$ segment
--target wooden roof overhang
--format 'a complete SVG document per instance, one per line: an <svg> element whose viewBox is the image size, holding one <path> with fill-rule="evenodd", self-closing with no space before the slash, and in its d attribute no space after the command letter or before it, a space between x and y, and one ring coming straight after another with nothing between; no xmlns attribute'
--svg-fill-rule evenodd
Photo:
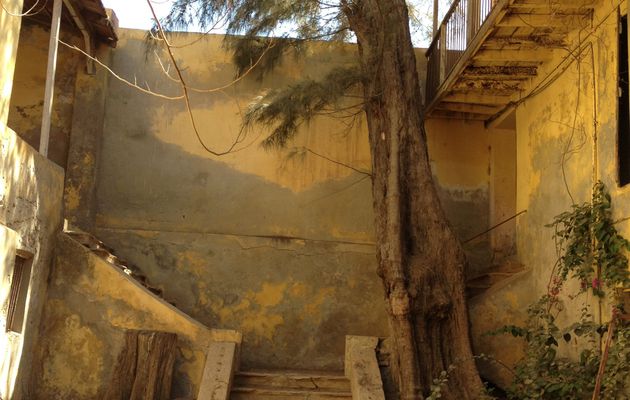
<svg viewBox="0 0 630 400"><path fill-rule="evenodd" d="M95 42L107 44L108 46L115 47L118 39L116 32L117 26L117 22L114 15L104 7L101 0L63 0L68 1L77 12L90 33ZM24 10L28 10L34 7L30 14L24 18L38 23L49 26L52 16L53 1L43 0L26 0L24 2ZM62 26L79 29L68 7L63 7L62 18Z"/></svg>
<svg viewBox="0 0 630 400"><path fill-rule="evenodd" d="M550 60L555 49L568 49L568 37L570 32L591 23L593 11L593 0L456 0L449 10L426 54L428 58L428 67L426 87L426 115L431 118L445 118L468 119L485 121L487 125L501 119L522 99L526 97L531 89L529 84L538 74L541 66Z"/></svg>

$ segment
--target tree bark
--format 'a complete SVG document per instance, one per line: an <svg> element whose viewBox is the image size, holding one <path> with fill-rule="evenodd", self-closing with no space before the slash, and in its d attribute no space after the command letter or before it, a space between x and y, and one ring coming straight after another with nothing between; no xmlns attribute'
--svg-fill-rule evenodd
<svg viewBox="0 0 630 400"><path fill-rule="evenodd" d="M342 3L344 12L357 37L361 66L365 75L364 94L372 159L374 208L377 245L378 272L384 285L392 334L397 349L399 384L402 399L415 399L428 394L432 380L453 366L442 395L443 399L479 399L483 388L477 372L470 345L464 274L466 259L461 244L454 234L441 207L433 181L427 150L426 136L423 125L422 103L415 56L410 36L407 6L404 0L356 0Z"/></svg>

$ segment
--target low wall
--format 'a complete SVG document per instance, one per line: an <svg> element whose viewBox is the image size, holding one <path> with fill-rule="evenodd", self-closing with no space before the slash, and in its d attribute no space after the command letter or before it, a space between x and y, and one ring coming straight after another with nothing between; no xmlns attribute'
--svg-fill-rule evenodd
<svg viewBox="0 0 630 400"><path fill-rule="evenodd" d="M62 169L42 156L16 135L16 133L0 124L0 256L0 358L0 398L16 400L30 397L28 384L33 366L33 349L36 345L52 257L55 233L62 228L62 196L64 175ZM16 253L28 258L25 264L30 265L30 276L21 332L6 332L8 300Z"/></svg>
<svg viewBox="0 0 630 400"><path fill-rule="evenodd" d="M208 345L213 339L226 340L216 337L222 333L212 331L146 290L131 278L66 235L60 234L57 240L55 261L47 299L45 319L42 328L42 340L39 348L41 363L37 369L37 389L32 398L50 400L71 398L75 400L101 398L112 375L113 368L124 342L124 331L130 329L155 330L173 332L178 335L178 341L172 393L173 398L196 396L203 372ZM233 333L232 340L238 340L238 334Z"/></svg>

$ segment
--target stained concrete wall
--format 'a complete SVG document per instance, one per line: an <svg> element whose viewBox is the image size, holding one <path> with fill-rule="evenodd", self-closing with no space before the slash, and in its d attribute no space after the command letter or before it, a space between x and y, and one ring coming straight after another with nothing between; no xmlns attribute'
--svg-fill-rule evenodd
<svg viewBox="0 0 630 400"><path fill-rule="evenodd" d="M514 224L504 224L500 230L484 234L488 227L497 224L514 215L515 203L516 162L515 157L515 135L513 130L505 129L486 129L481 121L472 121L437 119L429 119L425 124L433 173L443 207L455 231L464 244L469 264L467 272L468 278L478 276L514 255Z"/></svg>
<svg viewBox="0 0 630 400"><path fill-rule="evenodd" d="M96 184L98 177L98 168L105 115L105 103L109 73L102 68L97 68L94 74L88 74L81 68L77 74L75 85L72 119L66 170L66 180L64 190L64 203L65 217L71 225L78 227L86 231L92 231L96 209ZM102 45L97 48L95 56L105 64L109 63L111 48Z"/></svg>
<svg viewBox="0 0 630 400"><path fill-rule="evenodd" d="M375 273L374 237L370 177L303 151L304 146L327 157L366 170L371 166L365 124L361 120L351 128L335 118L322 117L303 127L288 149L265 152L258 146L267 131L255 126L235 153L220 157L211 156L201 148L190 126L189 117L182 101L170 101L145 95L112 78L107 87L103 135L97 183L95 234L141 268L165 292L165 297L208 326L243 330L242 367L342 368L344 339L347 334L382 336L388 335L381 285ZM331 49L315 43L301 60L291 57L264 79L251 75L221 91L210 93L192 92L192 108L204 143L216 150L226 149L239 131L242 112L253 98L270 89L283 87L307 77L319 78L332 67L353 62L355 48L350 45ZM443 198L459 232L466 236L488 228L489 139L480 126L452 123L461 150L453 153L444 138L429 132L431 148ZM118 48L111 53L111 66L116 72L160 93L177 97L182 90L166 76L152 54L145 62L142 31L121 30ZM215 89L231 81L235 73L228 54L221 47L222 37L212 36L175 51L190 86ZM475 250L484 264L489 257L486 243ZM177 36L178 43L190 43L199 37L193 34ZM424 58L419 54L419 72L424 77ZM167 54L159 52L167 70ZM85 194L79 190L77 197L82 200Z"/></svg>
<svg viewBox="0 0 630 400"><path fill-rule="evenodd" d="M0 398L22 399L28 397L28 385L33 359L31 351L38 339L38 329L41 316L52 252L51 236L61 223L61 188L63 184L63 172L49 161L43 158L6 126L13 83L13 75L20 31L21 19L7 13L19 14L22 9L22 0L3 1L4 10L0 10L0 98L0 356ZM8 300L16 253L31 256L29 263L31 272L26 303L24 307L24 317L21 333L7 331L7 316Z"/></svg>
<svg viewBox="0 0 630 400"><path fill-rule="evenodd" d="M264 133L258 126L249 134L237 153L215 158L204 151L194 136L183 102L158 99L140 93L115 80L110 80L106 98L102 153L98 171L96 235L142 269L179 308L209 326L242 330L244 335L242 367L342 368L345 334L387 335L381 286L375 273L370 187L369 177L310 154L297 154L295 149L265 152L258 146ZM225 149L240 129L241 112L253 98L265 90L289 84L307 76L318 77L333 66L352 60L352 49L349 45L331 53L323 44L309 48L306 61L292 59L262 80L252 76L221 92L192 95L193 110L204 141L213 148ZM367 170L371 162L362 124L349 130L343 123L329 118L319 118L303 129L292 146L305 146L328 157ZM176 52L191 86L213 88L231 81L235 73L228 54L221 49L221 36L210 37ZM118 47L112 54L111 67L125 77L138 76L139 82L163 93L179 94L179 87L166 78L152 56L146 64L143 55L143 32L122 30ZM185 35L177 39L183 43L196 39L197 35Z"/></svg>
<svg viewBox="0 0 630 400"><path fill-rule="evenodd" d="M44 158L9 129L5 129L1 133L0 181L4 184L0 191L0 230L4 239L0 244L4 262L0 267L2 279L1 289L2 311L0 315L0 353L2 357L0 364L0 397L15 399L30 398L29 387L30 374L33 368L33 350L39 338L38 331L41 318L52 257L54 233L62 226L61 204L63 185L63 170L50 161ZM30 260L31 271L22 333L6 332L7 302L10 282L16 251L33 256Z"/></svg>
<svg viewBox="0 0 630 400"><path fill-rule="evenodd" d="M8 125L23 139L35 148L39 147L42 114L48 57L48 48L50 34L49 30L25 16L20 35L20 43L17 53L17 60L10 106ZM48 158L63 168L66 168L75 100L75 82L78 71L85 66L83 55L60 44L59 46L55 81ZM61 39L67 43L81 47L83 45L78 35L71 31L64 25L61 29Z"/></svg>
<svg viewBox="0 0 630 400"><path fill-rule="evenodd" d="M0 124L6 125L9 110L9 106L13 84L13 78L15 66L15 62L19 39L21 22L21 18L14 16L3 10L0 14L0 48L4 50L0 54L0 67L3 73L0 77ZM8 0L2 4L13 14L20 15L22 8L23 0Z"/></svg>
<svg viewBox="0 0 630 400"><path fill-rule="evenodd" d="M546 292L551 271L558 257L552 237L553 230L545 226L557 215L570 208L572 203L580 204L591 200L592 186L598 180L603 180L613 195L614 219L628 216L628 187L620 188L617 182L616 138L617 134L617 39L618 13L616 8L604 1L597 3L593 22L594 30L587 40L591 47L586 47L580 60L573 60L569 66L541 95L533 97L516 109L517 126L517 208L529 211L517 220L517 246L520 259L531 268L535 295L539 296ZM549 69L560 63L566 54L559 51L549 65ZM630 233L629 224L620 224L616 227L626 236ZM579 314L579 302L572 302L575 306L573 317ZM605 303L604 309L610 308Z"/></svg>
<svg viewBox="0 0 630 400"><path fill-rule="evenodd" d="M568 53L559 50L543 67L542 73L531 84L533 89L547 76L556 76L544 91L520 104L516 110L516 156L517 160L516 209L528 211L516 220L516 242L518 258L528 270L474 301L471 307L471 316L477 352L491 354L507 364L513 364L522 353L522 341L511 338L483 338L482 333L509 324L518 324L524 321L527 306L545 294L551 273L558 256L554 245L553 230L547 226L556 215L570 209L572 203L579 204L590 201L592 185L598 180L603 180L612 196L614 220L623 220L630 212L630 190L628 186L620 187L617 180L617 44L618 14L617 4L600 1L596 3L592 25L584 31L574 33L571 46L577 46L579 40L585 49L580 58L572 58L566 69L556 67ZM597 300L591 295L583 295L572 301L566 296L562 297L565 309L557 323L567 325L577 319L584 303L590 304L596 319L606 320L611 306L609 299L602 301L603 315L599 315ZM575 357L585 343L574 338L569 344L561 343L561 354ZM501 384L509 381L510 375L496 365L485 367ZM626 237L630 237L630 224L622 221L615 226ZM565 295L576 294L578 288L575 282L565 287ZM621 10L625 12L626 4L622 3Z"/></svg>
<svg viewBox="0 0 630 400"><path fill-rule="evenodd" d="M55 259L42 328L42 337L38 349L38 356L42 360L35 369L36 384L31 398L44 400L67 399L92 399L103 398L113 373L117 358L125 342L125 331L129 329L166 331L176 333L178 337L171 398L196 398L209 345L212 340L238 340L238 335L231 332L217 332L209 329L157 297L115 267L99 257L65 234L57 236Z"/></svg>

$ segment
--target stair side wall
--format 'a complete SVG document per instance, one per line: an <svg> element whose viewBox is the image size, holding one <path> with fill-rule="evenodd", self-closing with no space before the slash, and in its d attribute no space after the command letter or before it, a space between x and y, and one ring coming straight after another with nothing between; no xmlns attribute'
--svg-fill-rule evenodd
<svg viewBox="0 0 630 400"><path fill-rule="evenodd" d="M177 397L196 396L203 371L208 346L212 338L212 331L193 320L149 292L119 270L64 234L60 234L57 241L56 253L42 328L42 338L39 350L40 364L36 370L37 378L37 389L32 398L50 400L71 398L76 400L101 398L112 375L112 371L124 341L124 332L128 329L168 331L178 334L178 352L175 364L172 396Z"/></svg>

